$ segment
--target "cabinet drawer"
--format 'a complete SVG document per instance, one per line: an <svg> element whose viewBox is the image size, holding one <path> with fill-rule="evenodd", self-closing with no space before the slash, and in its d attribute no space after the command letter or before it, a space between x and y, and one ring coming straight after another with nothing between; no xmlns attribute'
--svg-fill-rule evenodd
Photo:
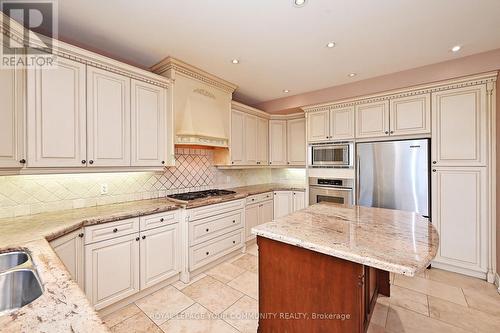
<svg viewBox="0 0 500 333"><path fill-rule="evenodd" d="M190 221L194 221L200 219L205 218L216 215L244 208L245 204L245 200L236 200L232 201L223 203L210 205L193 209L188 211Z"/></svg>
<svg viewBox="0 0 500 333"><path fill-rule="evenodd" d="M240 210L214 216L208 218L195 221L189 223L189 239L191 246L213 238L222 234L238 229L243 228L243 210Z"/></svg>
<svg viewBox="0 0 500 333"><path fill-rule="evenodd" d="M134 218L130 219L122 220L114 222L105 223L85 228L85 244L101 241L138 232L139 232L139 218Z"/></svg>
<svg viewBox="0 0 500 333"><path fill-rule="evenodd" d="M141 231L149 230L150 229L167 225L180 222L181 218L181 210L172 210L174 211L169 211L152 215L144 216L140 218L140 227Z"/></svg>
<svg viewBox="0 0 500 333"><path fill-rule="evenodd" d="M203 266L237 249L242 247L243 243L244 233L243 229L224 235L210 241L194 246L189 249L189 266L190 270L194 270Z"/></svg>
<svg viewBox="0 0 500 333"><path fill-rule="evenodd" d="M247 205L252 204L259 203L266 200L272 199L273 195L272 196L272 192L268 192L266 193L265 193L254 195L247 197L246 202Z"/></svg>

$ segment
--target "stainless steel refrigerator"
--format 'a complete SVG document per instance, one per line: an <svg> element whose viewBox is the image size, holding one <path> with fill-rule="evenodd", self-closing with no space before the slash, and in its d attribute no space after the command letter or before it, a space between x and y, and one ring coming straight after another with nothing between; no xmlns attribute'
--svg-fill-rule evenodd
<svg viewBox="0 0 500 333"><path fill-rule="evenodd" d="M360 143L356 144L357 190L357 205L413 211L425 216L429 216L429 139L408 140L368 143Z"/></svg>

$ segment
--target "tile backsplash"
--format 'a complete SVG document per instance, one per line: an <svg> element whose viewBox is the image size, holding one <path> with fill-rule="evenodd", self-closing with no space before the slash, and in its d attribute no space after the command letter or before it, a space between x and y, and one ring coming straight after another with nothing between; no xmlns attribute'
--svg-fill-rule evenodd
<svg viewBox="0 0 500 333"><path fill-rule="evenodd" d="M209 189L214 188L225 188L274 182L285 183L305 183L305 171L292 169L257 169L235 170L221 170L213 167L213 151L205 149L176 148L177 166L168 168L163 172L138 172L116 173L37 175L7 176L0 176L0 218L34 214L42 212L85 207L128 201L161 197L175 193ZM107 185L107 194L101 194L101 188L103 184Z"/></svg>

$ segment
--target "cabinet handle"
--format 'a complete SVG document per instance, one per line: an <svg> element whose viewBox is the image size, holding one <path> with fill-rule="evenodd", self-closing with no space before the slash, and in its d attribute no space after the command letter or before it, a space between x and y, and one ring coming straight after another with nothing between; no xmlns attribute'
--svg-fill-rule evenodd
<svg viewBox="0 0 500 333"><path fill-rule="evenodd" d="M79 235L78 233L78 237L83 238L84 237L84 233L80 233Z"/></svg>
<svg viewBox="0 0 500 333"><path fill-rule="evenodd" d="M431 163L436 164L437 164L437 161L434 161Z"/></svg>
<svg viewBox="0 0 500 333"><path fill-rule="evenodd" d="M95 162L93 160L89 160L89 164L93 165L92 164Z"/></svg>
<svg viewBox="0 0 500 333"><path fill-rule="evenodd" d="M165 161L161 161L161 164L164 165L165 163Z"/></svg>
<svg viewBox="0 0 500 333"><path fill-rule="evenodd" d="M206 252L206 255L209 255L209 252Z"/></svg>
<svg viewBox="0 0 500 333"><path fill-rule="evenodd" d="M144 234L142 237L143 240L147 238L146 237Z"/></svg>
<svg viewBox="0 0 500 333"><path fill-rule="evenodd" d="M82 164L86 164L86 160L82 160L81 163Z"/></svg>
<svg viewBox="0 0 500 333"><path fill-rule="evenodd" d="M135 240L138 241L141 239L138 237L137 236Z"/></svg>
<svg viewBox="0 0 500 333"><path fill-rule="evenodd" d="M22 159L18 162L21 164L25 164L26 162L26 160L24 159Z"/></svg>
<svg viewBox="0 0 500 333"><path fill-rule="evenodd" d="M207 227L206 232L209 232L209 228L208 229Z"/></svg>
<svg viewBox="0 0 500 333"><path fill-rule="evenodd" d="M160 218L160 222L164 222L164 218Z"/></svg>
<svg viewBox="0 0 500 333"><path fill-rule="evenodd" d="M115 233L119 230L116 228L114 228L113 231Z"/></svg>

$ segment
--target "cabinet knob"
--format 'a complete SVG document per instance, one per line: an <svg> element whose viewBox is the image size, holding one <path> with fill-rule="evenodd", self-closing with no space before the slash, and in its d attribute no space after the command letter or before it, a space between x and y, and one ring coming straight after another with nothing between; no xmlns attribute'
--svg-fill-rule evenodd
<svg viewBox="0 0 500 333"><path fill-rule="evenodd" d="M393 134L394 132L395 131L390 131L390 134Z"/></svg>
<svg viewBox="0 0 500 333"><path fill-rule="evenodd" d="M164 218L160 218L160 222L164 222Z"/></svg>
<svg viewBox="0 0 500 333"><path fill-rule="evenodd" d="M385 134L389 134L389 131L385 131Z"/></svg>
<svg viewBox="0 0 500 333"><path fill-rule="evenodd" d="M234 161L232 161L231 164L234 164Z"/></svg>
<svg viewBox="0 0 500 333"><path fill-rule="evenodd" d="M290 163L291 162L287 162L288 166Z"/></svg>
<svg viewBox="0 0 500 333"><path fill-rule="evenodd" d="M431 171L435 172L438 170L434 169Z"/></svg>
<svg viewBox="0 0 500 333"><path fill-rule="evenodd" d="M437 161L434 161L431 163L436 164L437 164Z"/></svg>
<svg viewBox="0 0 500 333"><path fill-rule="evenodd" d="M206 252L206 255L209 255L209 252Z"/></svg>
<svg viewBox="0 0 500 333"><path fill-rule="evenodd" d="M236 221L234 220L232 221L233 225Z"/></svg>
<svg viewBox="0 0 500 333"><path fill-rule="evenodd" d="M81 163L82 164L86 164L86 160L82 160Z"/></svg>
<svg viewBox="0 0 500 333"><path fill-rule="evenodd" d="M165 163L165 161L161 161L161 164L164 165Z"/></svg>
<svg viewBox="0 0 500 333"><path fill-rule="evenodd" d="M206 232L209 232L209 228L206 228Z"/></svg>
<svg viewBox="0 0 500 333"><path fill-rule="evenodd" d="M138 241L141 239L138 237L137 236L135 240Z"/></svg>
<svg viewBox="0 0 500 333"><path fill-rule="evenodd" d="M78 237L83 238L84 237L84 233L80 233L79 232Z"/></svg>
<svg viewBox="0 0 500 333"><path fill-rule="evenodd" d="M89 164L93 165L92 164L95 162L93 160L89 160Z"/></svg>
<svg viewBox="0 0 500 333"><path fill-rule="evenodd" d="M147 238L146 237L144 234L142 237L143 240Z"/></svg>
<svg viewBox="0 0 500 333"><path fill-rule="evenodd" d="M119 229L115 228L113 230L114 233L118 232L118 230Z"/></svg>
<svg viewBox="0 0 500 333"><path fill-rule="evenodd" d="M233 240L233 244L235 244L237 242Z"/></svg>
<svg viewBox="0 0 500 333"><path fill-rule="evenodd" d="M18 162L21 164L25 164L26 162L26 160L24 159L22 159Z"/></svg>
<svg viewBox="0 0 500 333"><path fill-rule="evenodd" d="M270 166L272 163L273 162L269 162Z"/></svg>

